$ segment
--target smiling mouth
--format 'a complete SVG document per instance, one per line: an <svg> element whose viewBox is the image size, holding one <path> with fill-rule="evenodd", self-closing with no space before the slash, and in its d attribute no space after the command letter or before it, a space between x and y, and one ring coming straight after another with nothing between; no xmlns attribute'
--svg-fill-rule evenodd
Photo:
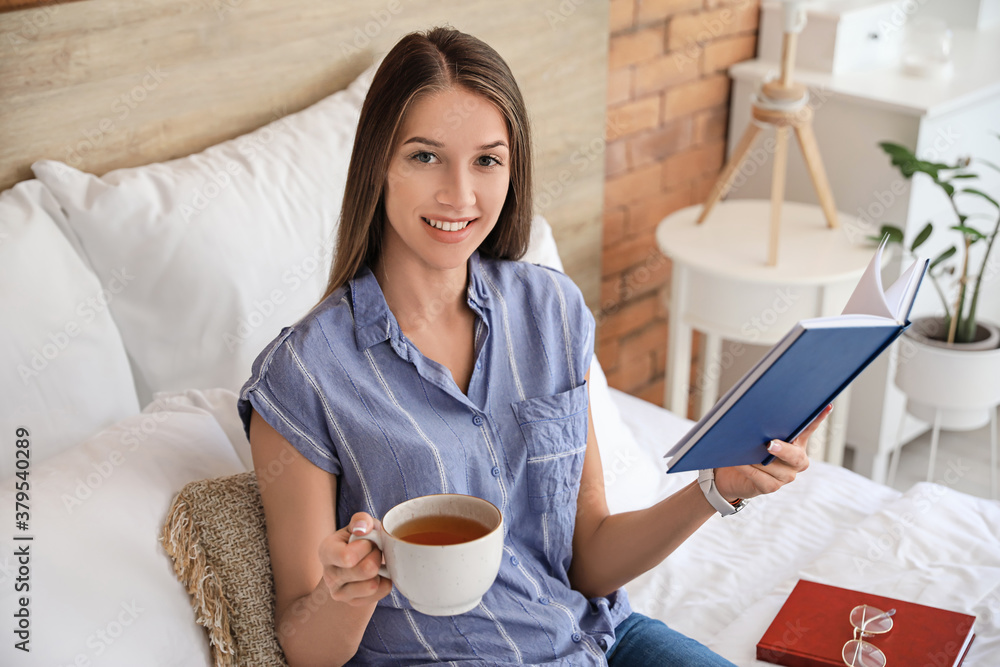
<svg viewBox="0 0 1000 667"><path fill-rule="evenodd" d="M459 231L463 229L470 223L475 221L476 219L469 220L458 222L452 222L435 220L422 217L423 221L433 227L440 230L450 232Z"/></svg>

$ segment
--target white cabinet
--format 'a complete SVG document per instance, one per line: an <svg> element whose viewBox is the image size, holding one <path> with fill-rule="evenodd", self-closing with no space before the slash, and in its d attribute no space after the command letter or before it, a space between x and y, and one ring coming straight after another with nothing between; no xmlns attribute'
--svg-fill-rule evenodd
<svg viewBox="0 0 1000 667"><path fill-rule="evenodd" d="M796 69L795 80L810 87L815 132L838 210L859 221L849 230L858 241L877 231L882 223L892 223L905 228L908 243L930 219L938 230L926 248L930 256L957 240L956 234L942 231L956 221L947 199L930 180L919 175L911 182L901 178L877 144L887 140L915 148L919 157L949 162L961 156L975 155L1000 165L1000 26L982 31L955 29L953 78L941 82L905 76L896 66L865 71L829 74ZM903 395L892 383L895 364L894 354L884 355L854 383L846 441L855 450L854 469L882 482L903 409ZM731 152L750 119L750 97L761 80L779 69L777 64L757 60L736 64L730 71L733 81L729 134ZM767 199L770 193L770 156L774 142L764 139L738 174L729 199ZM815 193L800 153L790 148L785 200L816 204ZM994 251L994 264L980 299L980 316L1000 323L1000 259ZM936 312L939 303L930 284L923 289L914 309L914 315ZM984 168L977 188L1000 194L1000 174ZM899 275L899 256L885 268L886 281ZM927 428L915 420L907 425L906 434L910 438ZM724 386L739 376L722 378ZM971 201L970 211L981 204Z"/></svg>
<svg viewBox="0 0 1000 667"><path fill-rule="evenodd" d="M903 33L897 26L905 22L905 15L895 0L816 0L804 4L808 18L796 46L796 67L821 72L834 73L859 70L888 65L897 61L901 48ZM758 57L762 60L778 63L781 59L785 4L779 0L764 0L762 4L758 43Z"/></svg>

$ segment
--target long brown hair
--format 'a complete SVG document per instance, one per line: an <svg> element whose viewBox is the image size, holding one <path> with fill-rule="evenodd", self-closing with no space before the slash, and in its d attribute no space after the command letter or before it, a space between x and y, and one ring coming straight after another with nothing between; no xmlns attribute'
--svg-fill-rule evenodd
<svg viewBox="0 0 1000 667"><path fill-rule="evenodd" d="M407 110L419 97L452 87L459 86L490 101L504 117L510 141L510 185L497 224L478 249L481 255L505 259L519 259L527 250L532 212L532 177L530 131L523 98L509 67L494 49L479 39L451 28L437 27L425 33L417 32L404 36L386 56L376 72L362 108L348 171L334 259L326 291L320 302L350 280L364 264L374 266L380 256L385 217L384 195L389 164L399 138L398 133Z"/></svg>

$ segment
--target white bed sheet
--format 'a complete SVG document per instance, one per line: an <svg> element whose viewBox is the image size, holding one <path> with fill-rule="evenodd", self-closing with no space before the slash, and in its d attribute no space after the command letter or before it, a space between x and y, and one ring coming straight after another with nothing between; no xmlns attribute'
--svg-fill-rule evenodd
<svg viewBox="0 0 1000 667"><path fill-rule="evenodd" d="M938 484L921 483L902 493L837 466L815 461L794 483L773 495L756 499L741 513L728 518L714 517L663 563L626 586L634 608L702 642L741 667L769 665L755 659L755 646L799 578L974 614L976 638L964 663L966 667L997 667L1000 663L1000 503L964 494ZM690 427L691 422L647 402L612 389L612 397L639 444L659 457ZM665 497L694 479L695 473L664 474L659 497Z"/></svg>

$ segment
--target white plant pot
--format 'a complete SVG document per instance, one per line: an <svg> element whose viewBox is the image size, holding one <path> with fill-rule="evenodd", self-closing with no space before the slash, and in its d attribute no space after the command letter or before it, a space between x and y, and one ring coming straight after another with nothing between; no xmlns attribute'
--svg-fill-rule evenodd
<svg viewBox="0 0 1000 667"><path fill-rule="evenodd" d="M941 428L952 430L973 430L989 423L990 411L1000 404L1000 350L994 341L992 349L968 350L962 345L947 346L937 341L929 341L919 333L923 329L921 320L917 320L901 339L895 383L908 397L907 412L924 421L933 423L936 410L941 410ZM988 329L992 329L991 335L1000 336L1000 332L995 325L984 325Z"/></svg>

